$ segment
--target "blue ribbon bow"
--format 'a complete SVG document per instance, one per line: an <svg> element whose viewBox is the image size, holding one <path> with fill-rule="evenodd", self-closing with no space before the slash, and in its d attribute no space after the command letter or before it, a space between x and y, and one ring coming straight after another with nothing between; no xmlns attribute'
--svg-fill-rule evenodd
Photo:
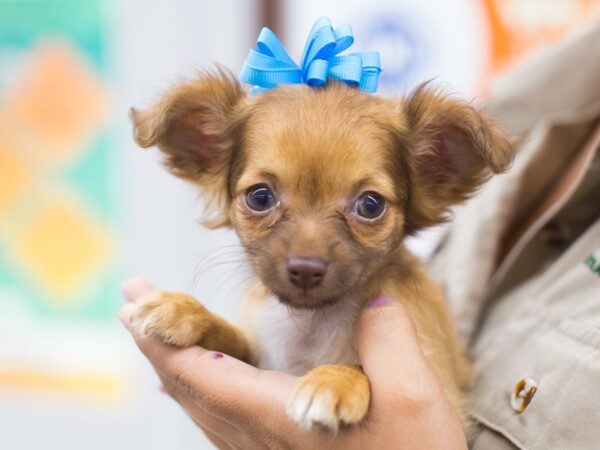
<svg viewBox="0 0 600 450"><path fill-rule="evenodd" d="M366 92L373 93L377 91L378 77L381 71L379 53L374 51L369 51L338 55L353 44L354 38L350 25L344 25L334 29L329 18L323 17L316 21L312 28L303 52L300 67L295 63L278 38L269 28L263 28L259 35L256 48L250 50L240 74L240 79L244 82L255 86L254 92L261 92L275 87L281 84L299 84L304 83L312 87L323 85L331 78L343 81Z"/></svg>

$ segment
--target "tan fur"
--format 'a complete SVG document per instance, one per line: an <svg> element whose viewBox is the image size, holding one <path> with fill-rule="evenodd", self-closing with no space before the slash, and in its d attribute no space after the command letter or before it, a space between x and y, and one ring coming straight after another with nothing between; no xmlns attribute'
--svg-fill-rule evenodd
<svg viewBox="0 0 600 450"><path fill-rule="evenodd" d="M242 332L221 318L212 313L194 299L186 294L158 291L139 303L138 307L132 312L130 319L132 325L146 335L154 335L162 341L175 346L185 347L198 344L208 349L223 352L242 360L247 360L249 356L247 342Z"/></svg>
<svg viewBox="0 0 600 450"><path fill-rule="evenodd" d="M402 239L424 227L446 220L449 208L472 194L491 174L506 170L512 159L512 146L490 119L467 104L421 87L406 99L386 100L334 82L317 89L304 86L282 86L248 99L234 79L221 73L202 76L171 90L155 108L133 115L137 141L143 146L159 145L172 172L195 184L216 201L221 224L232 225L239 237L257 278L242 308L245 338L219 318L192 304L191 298L167 294L145 308L140 317L153 317L151 332L176 345L200 344L238 356L249 349L248 359L257 365L307 374L301 378L288 407L291 417L302 425L320 424L335 429L339 423L356 423L364 416L369 400L368 384L362 371L346 366L359 363L351 342L353 321L367 301L382 294L396 298L408 308L415 322L421 348L457 410L461 409L461 389L468 382L468 364L457 338L440 288L429 278L419 261L404 248ZM286 263L291 254L326 260L328 270L319 287L301 291L287 280ZM357 216L353 205L361 192L377 192L386 199L386 211L378 218L367 222ZM267 185L276 193L278 205L265 213L252 212L245 201L247 191L258 184ZM178 302L179 308L166 307L167 302Z"/></svg>
<svg viewBox="0 0 600 450"><path fill-rule="evenodd" d="M415 324L421 348L430 365L437 375L445 389L451 401L460 412L462 408L462 398L461 391L468 386L470 367L463 348L456 335L452 321L441 289L427 274L419 261L412 255L404 250L401 257L407 265L407 269L403 277L383 276L379 281L382 294L388 296L400 299L410 312Z"/></svg>
<svg viewBox="0 0 600 450"><path fill-rule="evenodd" d="M340 424L349 424L358 423L366 414L369 406L370 390L368 379L359 366L347 365L321 365L311 370L299 380L292 393L287 405L287 411L289 416L305 428L310 429L316 425L323 425L335 432Z"/></svg>

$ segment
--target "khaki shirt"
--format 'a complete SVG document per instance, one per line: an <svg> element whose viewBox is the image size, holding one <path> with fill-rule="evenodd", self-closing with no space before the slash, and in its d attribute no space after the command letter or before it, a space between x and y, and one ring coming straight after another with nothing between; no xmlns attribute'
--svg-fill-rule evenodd
<svg viewBox="0 0 600 450"><path fill-rule="evenodd" d="M469 410L475 424L469 447L476 450L516 449L600 449L600 26L595 25L538 54L506 76L496 87L489 110L509 131L524 140L511 172L493 179L474 199L457 211L451 228L431 262L431 270L444 287L459 330L467 343L473 360L473 382ZM498 266L497 262L503 239L524 219L573 160L574 155L582 155L580 169L566 190L534 221L528 225Z"/></svg>

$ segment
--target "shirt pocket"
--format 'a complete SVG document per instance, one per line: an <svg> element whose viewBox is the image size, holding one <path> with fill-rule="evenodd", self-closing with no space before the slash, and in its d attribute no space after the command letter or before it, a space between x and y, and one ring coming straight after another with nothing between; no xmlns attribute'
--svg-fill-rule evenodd
<svg viewBox="0 0 600 450"><path fill-rule="evenodd" d="M539 317L520 318L518 325L501 333L495 349L491 349L495 356L486 358L481 364L474 363L474 385L471 395L471 412L473 417L482 427L487 428L502 436L515 447L528 450L567 449L600 449L600 330L582 321L565 318L552 323L541 321ZM526 408L520 413L511 406L511 398L519 382L525 379L533 380L538 387ZM521 330L529 330L525 335Z"/></svg>

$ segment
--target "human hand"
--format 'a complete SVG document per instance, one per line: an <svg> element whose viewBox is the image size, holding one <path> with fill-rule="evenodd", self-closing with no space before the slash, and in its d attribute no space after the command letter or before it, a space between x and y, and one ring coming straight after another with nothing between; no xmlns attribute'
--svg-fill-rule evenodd
<svg viewBox="0 0 600 450"><path fill-rule="evenodd" d="M289 419L285 412L285 404L298 378L286 373L260 370L233 358L195 346L183 349L165 345L150 337L139 336L127 322L132 305L126 305L118 316L131 333L140 349L150 361L162 381L166 391L180 404L192 419L219 449L299 448L364 449L397 448L414 449L467 449L466 441L461 422L428 364L418 344L413 322L405 308L397 301L380 302L363 310L357 321L355 333L355 345L365 372L371 383L371 403L367 415L361 423L355 426L341 428L335 437L326 432L302 430ZM150 283L136 278L124 283L124 293L131 303L156 289Z"/></svg>

